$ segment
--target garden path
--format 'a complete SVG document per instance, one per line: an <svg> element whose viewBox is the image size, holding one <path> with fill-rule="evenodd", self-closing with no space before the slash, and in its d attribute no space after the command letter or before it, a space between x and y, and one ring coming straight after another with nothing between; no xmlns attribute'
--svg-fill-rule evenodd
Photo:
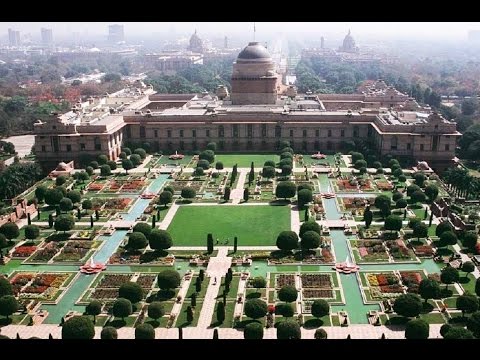
<svg viewBox="0 0 480 360"><path fill-rule="evenodd" d="M188 290L188 289L193 278L193 276L191 276L188 280L184 278L181 289L179 291L177 297L180 296L182 300L179 302L175 302L175 303L171 311L171 314L179 314L181 310L183 303L185 300Z"/></svg>
<svg viewBox="0 0 480 360"><path fill-rule="evenodd" d="M248 172L244 170L240 170L238 173L238 180L236 188L232 190L230 198L231 198L233 204L239 204L243 198L244 188L246 177Z"/></svg>
<svg viewBox="0 0 480 360"><path fill-rule="evenodd" d="M227 257L228 251L226 247L219 248L216 258L211 256L206 273L210 278L209 286L204 299L202 309L199 318L197 328L207 328L210 326L212 317L214 313L216 303L216 299L221 283L221 279L227 272L231 265L232 257Z"/></svg>
<svg viewBox="0 0 480 360"><path fill-rule="evenodd" d="M297 206L293 207L295 206L291 205L291 231L298 233L300 229L300 213L297 209Z"/></svg>
<svg viewBox="0 0 480 360"><path fill-rule="evenodd" d="M159 228L163 230L166 230L172 221L180 205L173 203L165 216L161 221Z"/></svg>
<svg viewBox="0 0 480 360"><path fill-rule="evenodd" d="M243 307L246 300L245 296L243 296L243 301L239 302L238 301L235 303L234 314L234 318L237 316L241 316L243 313ZM246 289L247 285L248 277L243 278L241 277L239 282L237 294L245 294Z"/></svg>
<svg viewBox="0 0 480 360"><path fill-rule="evenodd" d="M467 254L462 253L461 250L460 246L458 244L454 244L456 245L453 245L454 250L461 256L462 263L467 261L471 261ZM475 268L474 272L472 272L473 275L476 279L480 277L480 272L477 266Z"/></svg>

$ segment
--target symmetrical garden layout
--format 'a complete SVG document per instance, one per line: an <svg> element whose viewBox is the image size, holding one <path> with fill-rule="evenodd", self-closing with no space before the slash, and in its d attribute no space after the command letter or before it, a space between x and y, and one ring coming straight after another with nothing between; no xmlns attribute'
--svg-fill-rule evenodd
<svg viewBox="0 0 480 360"><path fill-rule="evenodd" d="M141 165L126 172L118 161L116 170L80 170L56 178L46 178L23 194L21 198L38 201L38 212L18 221L19 230L9 222L1 226L3 262L0 271L5 275L0 286L0 296L12 294L18 302L18 311L0 309L1 334L16 332L30 334L29 329L40 329L47 324L61 324L78 315L89 316L97 327L113 326L118 329L133 329L122 333L132 337L134 329L143 323L159 328L196 328L189 337L203 337L201 329L230 329L228 337L244 338L244 328L257 321L268 333L285 321L298 323L311 338L315 329L321 327L333 338L335 327L348 328L360 325L402 331L411 318L418 317L430 324L430 337L438 337L440 325L447 323L461 327L468 323L466 314L479 310L475 284L480 272L469 263L477 242L478 207L471 204L464 218L469 225L465 228L432 214L433 202L449 198L449 190L428 167L402 169L394 159L367 165L360 153L327 155L320 159L293 154L286 147L280 154L243 155L206 153L174 159L158 154L145 156ZM418 313L410 313L401 303L407 294L415 294L414 305L422 298ZM84 264L89 269L104 263L107 270L85 274L78 269ZM358 266L358 272L336 270ZM469 306L464 304L464 297L475 298Z"/></svg>

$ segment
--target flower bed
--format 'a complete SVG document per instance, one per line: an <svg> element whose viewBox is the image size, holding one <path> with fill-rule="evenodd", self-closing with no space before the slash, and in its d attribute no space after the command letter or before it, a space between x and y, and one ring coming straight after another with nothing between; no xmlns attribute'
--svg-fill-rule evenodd
<svg viewBox="0 0 480 360"><path fill-rule="evenodd" d="M47 262L53 258L61 249L61 248L57 242L52 241L52 242L47 243L41 248L37 248L37 249L30 258L29 261L36 262Z"/></svg>
<svg viewBox="0 0 480 360"><path fill-rule="evenodd" d="M276 288L281 288L285 286L295 286L295 275L293 274L277 274L275 280L276 278Z"/></svg>
<svg viewBox="0 0 480 360"><path fill-rule="evenodd" d="M92 182L88 187L87 189L90 191L99 191L103 189L105 185L106 184L102 183Z"/></svg>
<svg viewBox="0 0 480 360"><path fill-rule="evenodd" d="M385 244L389 250L389 251L391 255L394 259L410 259L411 257L411 251L408 249L403 240L399 239L397 240L391 240L385 241Z"/></svg>
<svg viewBox="0 0 480 360"><path fill-rule="evenodd" d="M22 299L31 299L50 300L54 299L63 285L72 274L46 273L41 273L39 274L20 274L15 276L11 281L14 288L14 293Z"/></svg>
<svg viewBox="0 0 480 360"><path fill-rule="evenodd" d="M432 246L428 245L420 245L416 246L413 246L414 251L417 256L422 257L432 257L434 254L434 250Z"/></svg>
<svg viewBox="0 0 480 360"><path fill-rule="evenodd" d="M302 290L303 298L309 299L328 298L334 298L334 294L333 290L329 289L304 289Z"/></svg>
<svg viewBox="0 0 480 360"><path fill-rule="evenodd" d="M302 284L302 288L327 288L331 289L332 287L332 282L331 275L329 274L302 274L301 277Z"/></svg>
<svg viewBox="0 0 480 360"><path fill-rule="evenodd" d="M123 210L127 208L132 201L132 199L128 198L109 198L105 203L104 208L109 209L119 210Z"/></svg>
<svg viewBox="0 0 480 360"><path fill-rule="evenodd" d="M100 288L117 288L121 286L121 285L130 281L131 277L131 275L121 274L105 274L104 276L97 287Z"/></svg>
<svg viewBox="0 0 480 360"><path fill-rule="evenodd" d="M369 261L388 260L388 254L381 240L357 240L352 243L357 249L362 261L369 262Z"/></svg>
<svg viewBox="0 0 480 360"><path fill-rule="evenodd" d="M55 257L55 261L79 261L85 257L88 253L92 246L92 242L88 240L69 240L66 244L62 249L60 253Z"/></svg>
<svg viewBox="0 0 480 360"><path fill-rule="evenodd" d="M12 253L12 257L15 258L26 258L30 256L35 252L37 248L36 246L31 246L23 245L15 248L14 252Z"/></svg>
<svg viewBox="0 0 480 360"><path fill-rule="evenodd" d="M141 287L145 289L151 289L155 281L156 277L155 275L140 275L137 280L137 282Z"/></svg>
<svg viewBox="0 0 480 360"><path fill-rule="evenodd" d="M110 289L101 288L97 288L91 293L90 298L100 300L114 300L118 298L118 292L119 292L118 288Z"/></svg>
<svg viewBox="0 0 480 360"><path fill-rule="evenodd" d="M422 279L422 275L418 272L410 271L401 271L400 273L402 281L402 283L408 287L412 285L419 285Z"/></svg>
<svg viewBox="0 0 480 360"><path fill-rule="evenodd" d="M392 190L394 186L388 181L384 180L376 180L375 182L378 189L382 191L388 191Z"/></svg>

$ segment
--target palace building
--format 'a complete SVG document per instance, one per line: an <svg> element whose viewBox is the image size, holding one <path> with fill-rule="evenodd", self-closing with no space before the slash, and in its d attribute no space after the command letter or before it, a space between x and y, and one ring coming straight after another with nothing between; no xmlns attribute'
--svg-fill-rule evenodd
<svg viewBox="0 0 480 360"><path fill-rule="evenodd" d="M266 48L253 41L240 52L233 66L231 93L224 87L220 86L215 94L156 94L153 89L140 82L121 91L75 104L69 112L35 124L35 150L37 159L47 168L55 167L60 161L77 161L83 156L105 154L112 160L118 159L122 146L128 143L148 143L153 151L188 151L201 150L210 142L217 142L218 151L253 152L271 152L277 149L281 140L289 140L294 151L304 153L341 151L347 143L357 139L372 140L380 156L390 154L396 157L409 157L419 161L427 161L432 167L440 170L450 165L455 155L456 141L461 134L456 130L456 124L446 120L438 114L421 107L413 99L380 81L374 82L363 88L360 94L297 94L296 89L291 86L285 89L275 71L275 65Z"/></svg>

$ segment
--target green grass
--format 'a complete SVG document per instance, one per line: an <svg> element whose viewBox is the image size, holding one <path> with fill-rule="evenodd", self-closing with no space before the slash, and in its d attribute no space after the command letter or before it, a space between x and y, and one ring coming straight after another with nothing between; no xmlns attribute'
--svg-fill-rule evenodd
<svg viewBox="0 0 480 360"><path fill-rule="evenodd" d="M199 246L206 245L207 234L212 232L214 239L229 239L229 244L233 246L233 238L237 235L239 246L256 246L275 245L277 236L281 231L290 230L290 208L286 206L180 206L172 222L168 228L168 232L172 235L175 246Z"/></svg>
<svg viewBox="0 0 480 360"><path fill-rule="evenodd" d="M197 301L198 303L198 299L203 299L205 296L208 286L209 282L209 278L204 278L204 280L202 283L201 291L197 294ZM191 298L193 293L195 293L196 285L195 287L196 280L199 276L194 276L191 281L189 287L187 291L186 299L190 299Z"/></svg>
<svg viewBox="0 0 480 360"><path fill-rule="evenodd" d="M236 163L239 168L250 168L252 162L254 162L254 167L258 168L262 168L265 162L269 160L274 160L277 164L280 160L279 156L274 154L254 154L256 155L248 154L220 154L215 156L215 162L221 161L225 168L232 168Z"/></svg>
<svg viewBox="0 0 480 360"><path fill-rule="evenodd" d="M198 321L202 307L202 305L203 301L197 301L196 307L194 313L194 318L192 322L191 323L187 322L187 307L191 305L189 301L185 301L183 304L179 314L178 315L176 322L176 327L187 327L191 326L193 327L197 326Z"/></svg>
<svg viewBox="0 0 480 360"><path fill-rule="evenodd" d="M464 273L462 270L460 273L460 277L459 282L467 293L467 291L471 294L475 294L475 285L476 281L475 277L471 274Z"/></svg>
<svg viewBox="0 0 480 360"><path fill-rule="evenodd" d="M442 324L446 322L446 321L442 314L437 312L433 312L435 313L421 314L420 313L420 318L426 321L430 324Z"/></svg>
<svg viewBox="0 0 480 360"><path fill-rule="evenodd" d="M332 326L329 314L321 318L316 318L312 316L306 315L304 317L304 328L309 329L317 328L323 326Z"/></svg>
<svg viewBox="0 0 480 360"><path fill-rule="evenodd" d="M235 299L237 298L238 288L240 280L240 276L234 276L232 279L230 286L229 291L227 295L227 299ZM218 299L222 299L225 287L225 279L223 276L221 280L222 281L219 290L217 297Z"/></svg>
<svg viewBox="0 0 480 360"><path fill-rule="evenodd" d="M225 318L224 322L220 324L220 323L217 322L217 310L218 304L223 300L218 300L215 306L215 310L212 316L211 327L230 328L232 328L233 324L233 319L235 306L235 302L229 301L227 301L225 308Z"/></svg>

